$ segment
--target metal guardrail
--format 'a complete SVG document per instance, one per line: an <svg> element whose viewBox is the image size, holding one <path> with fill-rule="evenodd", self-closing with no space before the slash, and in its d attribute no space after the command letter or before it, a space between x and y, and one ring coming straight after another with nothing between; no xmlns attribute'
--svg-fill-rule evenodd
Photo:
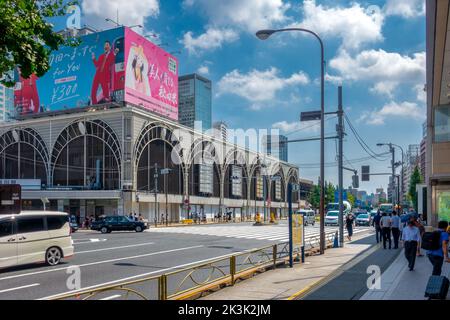
<svg viewBox="0 0 450 320"><path fill-rule="evenodd" d="M203 292L228 285L234 285L237 280L269 268L275 268L279 264L284 264L289 256L289 242L284 242L227 256L200 264L159 275L100 287L63 294L51 299L58 300L74 299L78 300L99 299L107 299L112 296L125 293L125 298L133 297L138 299L149 300L187 299L199 295ZM310 252L319 246L320 235L305 238L305 250ZM335 232L328 232L325 238L328 246L334 241ZM300 252L300 248L294 248L294 256Z"/></svg>

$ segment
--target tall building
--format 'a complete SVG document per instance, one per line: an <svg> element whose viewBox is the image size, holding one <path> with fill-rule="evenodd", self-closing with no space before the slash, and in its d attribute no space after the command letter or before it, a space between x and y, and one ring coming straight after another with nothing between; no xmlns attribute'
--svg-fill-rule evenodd
<svg viewBox="0 0 450 320"><path fill-rule="evenodd" d="M415 168L420 166L420 145L414 144L409 145L406 153L406 157L405 162L403 168L403 184L401 193L402 199L405 203L407 200L407 196L409 192L410 180Z"/></svg>
<svg viewBox="0 0 450 320"><path fill-rule="evenodd" d="M288 160L288 145L287 141L288 141L287 137L283 135L265 135L262 137L263 141L262 145L263 147L263 152L269 155L271 155L279 159L279 160L287 162Z"/></svg>
<svg viewBox="0 0 450 320"><path fill-rule="evenodd" d="M427 103L426 173L427 195L427 222L435 227L440 219L450 221L450 105L450 42L445 40L450 36L450 21L449 16L450 0L426 0L426 81Z"/></svg>
<svg viewBox="0 0 450 320"><path fill-rule="evenodd" d="M223 121L218 121L213 124L214 133L213 135L222 139L225 141L227 141L228 137L228 125Z"/></svg>
<svg viewBox="0 0 450 320"><path fill-rule="evenodd" d="M202 131L208 130L212 128L212 85L211 81L197 74L190 74L179 77L179 123L190 128L194 128L197 122L201 122Z"/></svg>
<svg viewBox="0 0 450 320"><path fill-rule="evenodd" d="M4 85L0 85L0 122L7 121L8 121L13 117L14 113L14 92L12 88L5 87Z"/></svg>
<svg viewBox="0 0 450 320"><path fill-rule="evenodd" d="M423 176L424 181L426 181L426 156L427 152L426 143L427 133L426 122L424 122L423 135L420 145L419 158L419 167L422 178Z"/></svg>

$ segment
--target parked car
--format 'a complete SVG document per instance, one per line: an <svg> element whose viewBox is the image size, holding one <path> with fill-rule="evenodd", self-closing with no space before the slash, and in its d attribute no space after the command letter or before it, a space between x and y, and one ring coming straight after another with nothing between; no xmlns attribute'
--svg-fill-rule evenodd
<svg viewBox="0 0 450 320"><path fill-rule="evenodd" d="M325 226L338 226L339 224L339 211L331 210L333 211L328 211L325 217L325 221L324 222Z"/></svg>
<svg viewBox="0 0 450 320"><path fill-rule="evenodd" d="M18 214L10 214L0 216L0 268L10 267L20 265L36 263L45 261L46 264L53 266L59 264L62 260L73 256L74 250L68 214L63 212L41 211L24 211Z"/></svg>
<svg viewBox="0 0 450 320"><path fill-rule="evenodd" d="M362 213L358 215L355 221L355 224L358 226L369 226L371 221L370 215L366 213Z"/></svg>
<svg viewBox="0 0 450 320"><path fill-rule="evenodd" d="M297 214L303 214L304 216L304 225L306 226L311 225L315 225L315 213L313 210L307 209L301 209L296 211Z"/></svg>
<svg viewBox="0 0 450 320"><path fill-rule="evenodd" d="M92 222L90 228L93 230L99 231L102 233L109 233L113 231L131 231L142 232L147 228L145 223L141 221L130 220L128 217L122 216L107 216L96 221Z"/></svg>

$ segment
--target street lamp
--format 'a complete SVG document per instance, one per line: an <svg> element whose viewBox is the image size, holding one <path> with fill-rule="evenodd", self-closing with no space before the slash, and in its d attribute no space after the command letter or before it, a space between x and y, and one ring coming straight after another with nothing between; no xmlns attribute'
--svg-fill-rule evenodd
<svg viewBox="0 0 450 320"><path fill-rule="evenodd" d="M285 28L287 29L270 30L272 29L260 30L255 34L260 40L264 40L268 39L271 35L278 32L293 31L297 31L304 32L308 33L312 35L318 40L320 44L321 54L321 113L320 111L321 118L320 153L320 254L323 254L325 249L325 237L324 214L324 154L325 142L324 123L325 108L324 103L324 67L325 63L324 58L324 46L322 41L320 37L314 32L310 30L302 28Z"/></svg>

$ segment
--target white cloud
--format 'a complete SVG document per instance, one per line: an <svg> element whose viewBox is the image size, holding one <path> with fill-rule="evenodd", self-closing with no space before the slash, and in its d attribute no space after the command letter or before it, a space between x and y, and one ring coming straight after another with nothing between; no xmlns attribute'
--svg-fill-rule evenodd
<svg viewBox="0 0 450 320"><path fill-rule="evenodd" d="M265 71L253 70L246 74L242 74L238 70L234 70L226 74L218 83L218 95L228 93L238 95L256 104L251 108L256 109L261 108L261 102L267 102L273 100L277 92L289 86L298 85L304 85L309 83L309 78L305 73L301 72L293 74L288 78L279 77L279 70L273 67Z"/></svg>
<svg viewBox="0 0 450 320"><path fill-rule="evenodd" d="M396 15L401 16L405 18L409 18L421 16L425 14L425 0L387 0L384 9L386 15Z"/></svg>
<svg viewBox="0 0 450 320"><path fill-rule="evenodd" d="M210 25L227 27L236 26L244 30L253 33L262 28L268 28L280 23L284 22L288 19L284 13L290 8L290 5L282 0L197 0L185 0L183 4L187 7L197 6L209 19Z"/></svg>
<svg viewBox="0 0 450 320"><path fill-rule="evenodd" d="M414 87L414 88L416 91L417 97L417 101L424 103L426 103L427 99L427 96L425 88L425 84L419 84Z"/></svg>
<svg viewBox="0 0 450 320"><path fill-rule="evenodd" d="M303 4L303 21L290 25L293 27L304 27L315 31L322 37L341 37L343 48L358 48L362 45L368 43L373 43L383 39L382 33L383 17L381 10L375 6L364 8L359 4L355 2L349 7L329 7L322 5L316 5L316 0L305 0Z"/></svg>
<svg viewBox="0 0 450 320"><path fill-rule="evenodd" d="M330 67L336 70L339 76L348 81L363 81L374 82L373 86L370 90L375 93L386 95L391 98L394 90L401 84L407 83L413 86L425 83L425 52L416 53L412 56L403 55L393 52L387 52L381 49L376 50L366 50L359 53L353 57L344 50L341 50L337 56L330 61Z"/></svg>
<svg viewBox="0 0 450 320"><path fill-rule="evenodd" d="M109 18L113 20L117 20L117 9L119 12L119 23L128 26L139 24L144 26L145 18L148 17L157 17L159 14L159 0L129 0L125 1L119 0L83 0L82 5L83 14L86 15L88 23L96 27L101 27L106 26L105 20L105 18ZM112 26L110 23L107 26ZM134 29L138 31L140 29Z"/></svg>
<svg viewBox="0 0 450 320"><path fill-rule="evenodd" d="M320 121L313 121L303 122L297 121L293 122L281 121L282 122L277 122L272 125L272 128L281 130L282 132L287 133L300 131L305 132L318 132L320 129Z"/></svg>
<svg viewBox="0 0 450 320"><path fill-rule="evenodd" d="M180 41L189 52L190 53L198 53L204 50L212 50L221 47L223 43L228 43L233 42L239 39L239 36L237 32L231 29L224 29L209 28L207 31L196 38L194 37L192 32L190 31L186 33L181 41Z"/></svg>
<svg viewBox="0 0 450 320"><path fill-rule="evenodd" d="M383 106L381 109L377 109L370 112L364 113L358 121L364 121L368 124L375 125L380 125L384 124L386 119L391 118L396 119L405 118L403 119L424 120L426 117L426 112L425 108L421 108L417 103L407 102L406 101L399 103L392 101Z"/></svg>
<svg viewBox="0 0 450 320"><path fill-rule="evenodd" d="M202 75L209 75L209 67L204 65L200 66L197 70L198 73Z"/></svg>

